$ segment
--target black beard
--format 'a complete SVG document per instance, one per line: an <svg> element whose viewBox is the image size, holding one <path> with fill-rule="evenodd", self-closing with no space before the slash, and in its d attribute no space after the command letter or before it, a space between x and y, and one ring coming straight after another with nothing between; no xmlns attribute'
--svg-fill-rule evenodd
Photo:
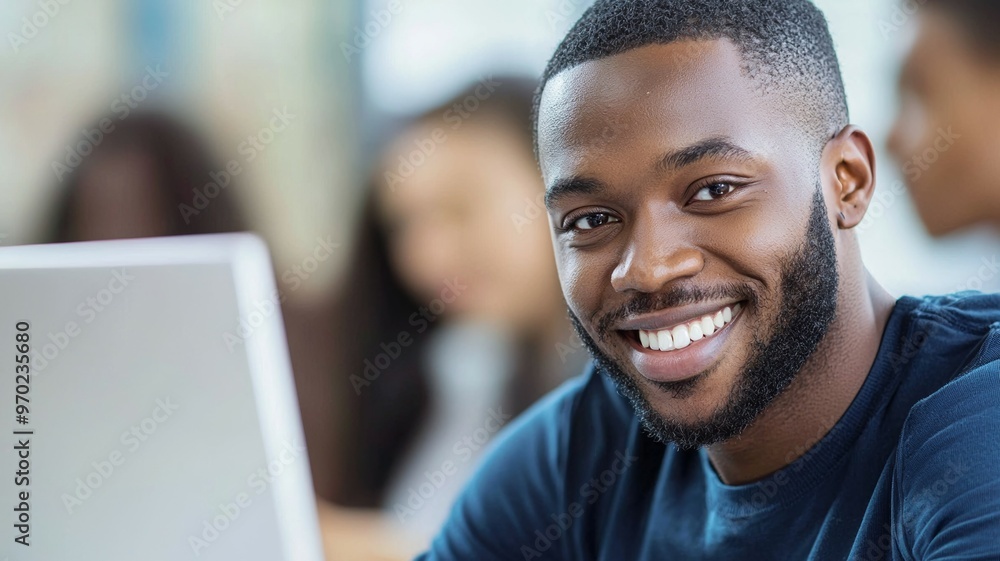
<svg viewBox="0 0 1000 561"><path fill-rule="evenodd" d="M725 404L706 421L686 424L672 421L657 413L642 392L635 379L627 374L621 365L600 350L571 310L570 319L580 337L594 358L597 369L611 378L622 395L628 398L645 430L659 442L671 442L683 449L692 449L728 440L741 434L789 385L819 346L835 317L838 297L838 274L835 243L827 218L827 213L821 190L817 187L805 236L801 247L781 262L780 309L769 340L763 341L755 337L751 345L749 357ZM604 342L615 335L609 326L622 317L722 296L746 300L748 306L756 309L760 300L750 285L731 285L708 291L693 289L680 289L658 296L644 294L635 298L624 308L598 321L598 334ZM654 384L679 399L690 395L710 371L680 382Z"/></svg>

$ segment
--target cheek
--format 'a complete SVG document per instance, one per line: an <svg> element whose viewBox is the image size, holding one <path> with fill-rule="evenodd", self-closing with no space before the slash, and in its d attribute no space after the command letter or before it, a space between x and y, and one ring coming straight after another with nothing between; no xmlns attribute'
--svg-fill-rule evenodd
<svg viewBox="0 0 1000 561"><path fill-rule="evenodd" d="M724 286L728 284L750 289L754 300L745 311L747 321L742 322L732 342L747 346L754 337L764 340L770 337L779 318L783 298L782 285L785 263L802 250L812 206L805 201L781 197L766 199L775 203L762 203L730 213L710 228L703 229L700 236L702 249L706 260L704 273L700 277L706 286ZM733 364L743 360L745 346L733 347ZM804 193L813 193L813 187L798 187Z"/></svg>
<svg viewBox="0 0 1000 561"><path fill-rule="evenodd" d="M706 255L706 268L709 272L716 270L723 279L734 274L742 281L773 287L780 280L781 258L794 252L802 242L810 208L805 204L805 211L791 211L787 204L775 204L761 203L728 214L701 230L697 238Z"/></svg>
<svg viewBox="0 0 1000 561"><path fill-rule="evenodd" d="M588 319L600 309L602 292L605 285L610 286L610 272L605 275L597 270L592 261L582 256L578 251L562 248L556 245L556 259L559 281L568 306L584 324L588 324Z"/></svg>

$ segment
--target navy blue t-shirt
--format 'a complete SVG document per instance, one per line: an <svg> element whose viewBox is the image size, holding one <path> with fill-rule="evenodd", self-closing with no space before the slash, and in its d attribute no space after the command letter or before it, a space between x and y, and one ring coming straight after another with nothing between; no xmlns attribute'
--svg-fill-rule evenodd
<svg viewBox="0 0 1000 561"><path fill-rule="evenodd" d="M1000 296L964 293L953 296L898 300L888 322L873 368L850 407L828 433L804 444L804 456L756 483L729 486L720 480L703 451L683 451L654 441L642 430L630 406L606 377L592 371L557 390L519 419L501 436L456 504L448 522L421 561L518 561L535 559L572 561L797 560L1000 560Z"/></svg>

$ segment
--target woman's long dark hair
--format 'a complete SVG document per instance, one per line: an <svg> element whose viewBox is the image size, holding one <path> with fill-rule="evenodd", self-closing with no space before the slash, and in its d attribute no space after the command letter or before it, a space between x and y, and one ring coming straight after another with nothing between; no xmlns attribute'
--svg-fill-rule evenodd
<svg viewBox="0 0 1000 561"><path fill-rule="evenodd" d="M365 205L336 315L338 355L337 382L348 396L343 424L345 449L340 452L338 460L340 476L334 501L349 506L379 507L394 471L405 455L432 406L424 355L426 344L439 322L429 322L426 330L420 333L411 318L426 302L416 301L402 284L390 261L388 240L378 216L373 195L370 191ZM499 84L469 120L485 117L499 118L519 132L529 158L532 153L532 136L530 120L534 81L501 78L493 81ZM519 342L516 373L504 401L515 412L520 412L543 392L538 373L540 351L530 336ZM374 359L403 332L410 334L415 343L404 349L382 370ZM411 123L427 122L440 117L450 108L475 94L474 86L451 101L414 119ZM365 377L366 368L373 381Z"/></svg>
<svg viewBox="0 0 1000 561"><path fill-rule="evenodd" d="M347 432L342 439L347 449L338 457L343 476L336 500L343 505L375 507L379 504L382 493L401 454L412 440L429 405L428 381L422 363L422 345L433 328L433 323L424 333L416 334L408 318L421 307L401 283L390 263L387 240L377 217L374 200L369 199L365 206L348 275L337 311L338 381L347 395L343 427ZM395 342L400 332L412 333L415 340L413 345L400 351L383 372L376 363L378 355L385 352L380 345Z"/></svg>

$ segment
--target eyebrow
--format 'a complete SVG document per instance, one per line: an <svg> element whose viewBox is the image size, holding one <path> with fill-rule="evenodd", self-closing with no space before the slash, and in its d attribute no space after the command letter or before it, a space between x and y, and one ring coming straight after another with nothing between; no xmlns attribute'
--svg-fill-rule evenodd
<svg viewBox="0 0 1000 561"><path fill-rule="evenodd" d="M657 167L662 171L673 171L691 165L708 158L720 158L744 161L753 159L752 154L746 150L738 146L726 137L713 137L669 153L662 157Z"/></svg>
<svg viewBox="0 0 1000 561"><path fill-rule="evenodd" d="M568 177L557 181L546 191L544 201L546 207L550 209L562 199L574 195L592 195L606 190L605 184L595 179L580 177Z"/></svg>
<svg viewBox="0 0 1000 561"><path fill-rule="evenodd" d="M753 155L748 151L732 142L729 138L720 136L706 139L686 147L667 153L656 163L659 171L674 171L693 164L708 158L721 158L742 161L748 161L753 160ZM596 179L578 176L572 176L557 181L545 192L545 206L550 209L562 199L574 195L594 195L607 190L606 184Z"/></svg>

